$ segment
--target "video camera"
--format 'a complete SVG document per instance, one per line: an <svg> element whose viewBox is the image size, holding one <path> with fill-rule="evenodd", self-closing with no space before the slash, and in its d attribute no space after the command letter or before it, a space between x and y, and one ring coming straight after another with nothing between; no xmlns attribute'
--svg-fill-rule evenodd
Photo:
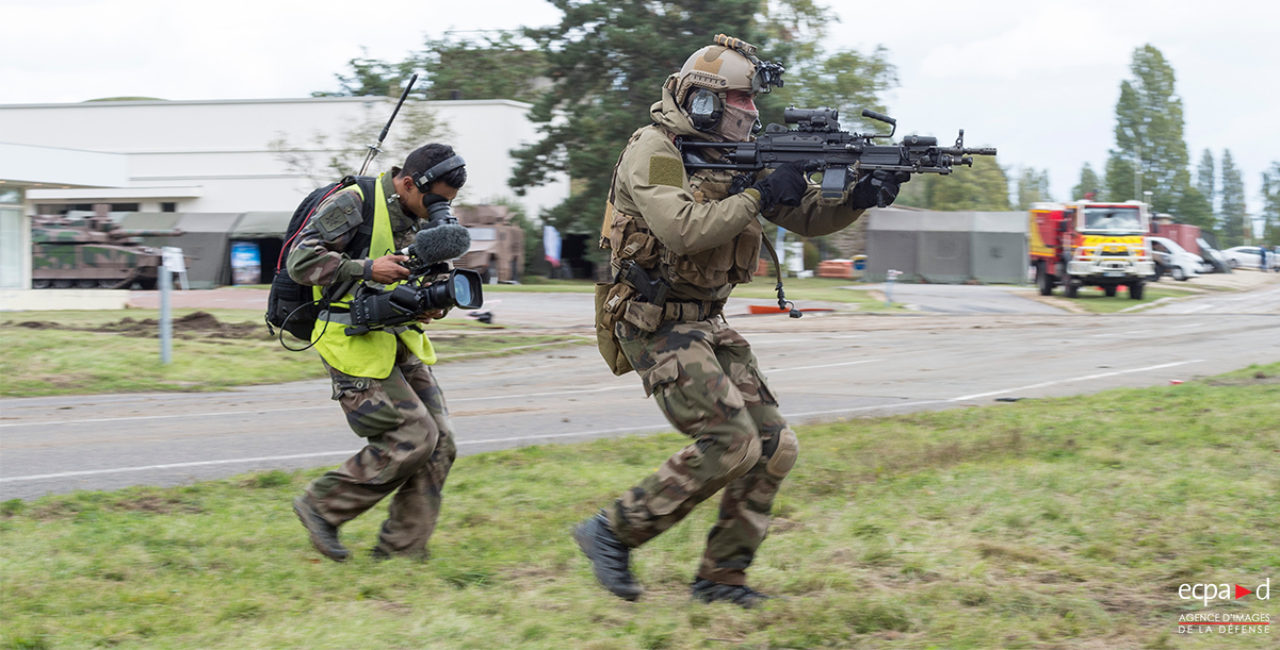
<svg viewBox="0 0 1280 650"><path fill-rule="evenodd" d="M373 330L391 328L418 321L425 312L456 307L475 309L483 304L482 279L477 272L466 269L450 269L447 261L463 255L470 247L469 232L457 223L448 210L448 203L441 202L434 205L445 207L435 210L429 226L416 234L414 244L399 252L409 258L404 264L410 270L410 278L388 291L378 290L365 285L359 287L350 305L351 325L344 329L348 336L361 335ZM447 273L445 278L430 283L424 280Z"/></svg>

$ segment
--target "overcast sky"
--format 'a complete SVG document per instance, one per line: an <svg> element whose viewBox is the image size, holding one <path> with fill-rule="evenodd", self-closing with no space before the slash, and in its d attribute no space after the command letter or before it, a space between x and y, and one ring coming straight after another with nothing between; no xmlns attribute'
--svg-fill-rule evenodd
<svg viewBox="0 0 1280 650"><path fill-rule="evenodd" d="M865 51L883 44L898 72L900 85L886 96L889 113L898 119L900 132L932 134L947 142L963 127L969 146L998 146L1000 163L1015 177L1024 166L1049 171L1054 198L1065 200L1085 161L1101 174L1113 139L1114 107L1134 49L1148 43L1160 49L1176 72L1178 93L1182 98L1192 173L1206 147L1219 162L1228 148L1244 176L1249 212L1260 210L1260 173L1280 157L1280 66L1275 47L1280 34L1280 5L1260 0L1197 2L1118 0L986 0L980 3L942 0L884 3L826 0L842 22L830 26L828 46ZM113 96L145 96L176 100L308 97L312 91L337 89L334 75L356 56L396 61L448 30L500 29L558 23L559 12L541 0L275 0L200 2L173 0L0 0L0 104L70 102Z"/></svg>

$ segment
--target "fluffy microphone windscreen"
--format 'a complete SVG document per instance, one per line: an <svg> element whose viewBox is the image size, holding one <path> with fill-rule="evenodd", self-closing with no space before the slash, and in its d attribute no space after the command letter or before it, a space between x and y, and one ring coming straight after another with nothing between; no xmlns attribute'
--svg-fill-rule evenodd
<svg viewBox="0 0 1280 650"><path fill-rule="evenodd" d="M419 258L430 263L435 263L451 260L459 257L466 253L470 246L470 238L468 230L463 226L456 224L443 224L420 231L416 234L413 248Z"/></svg>

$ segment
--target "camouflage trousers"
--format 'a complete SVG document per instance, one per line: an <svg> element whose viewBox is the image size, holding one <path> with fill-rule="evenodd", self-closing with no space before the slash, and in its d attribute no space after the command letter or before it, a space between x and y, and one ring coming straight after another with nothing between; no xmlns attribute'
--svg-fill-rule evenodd
<svg viewBox="0 0 1280 650"><path fill-rule="evenodd" d="M378 548L392 555L425 555L427 543L436 526L444 483L456 456L445 399L430 368L399 343L395 365L389 377L381 380L347 375L326 364L332 379L334 399L339 402L353 431L366 439L366 446L338 467L312 482L306 490L315 508L329 523L338 526L362 514L393 492L387 520L381 525Z"/></svg>
<svg viewBox="0 0 1280 650"><path fill-rule="evenodd" d="M618 343L669 422L694 441L667 460L657 471L623 494L608 512L613 531L627 546L638 546L675 525L700 503L722 489L718 519L709 534L697 577L727 584L745 584L745 572L766 535L774 497L797 459L798 443L781 414L747 341L719 316L696 322L665 322L652 334L623 321L617 325Z"/></svg>

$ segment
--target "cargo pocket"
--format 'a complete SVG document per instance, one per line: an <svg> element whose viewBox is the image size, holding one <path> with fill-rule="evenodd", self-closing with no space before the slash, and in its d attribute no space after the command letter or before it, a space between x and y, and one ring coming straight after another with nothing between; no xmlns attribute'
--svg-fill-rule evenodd
<svg viewBox="0 0 1280 650"><path fill-rule="evenodd" d="M764 404L777 407L779 403L775 395L771 389L767 384L765 378L758 368L753 366L750 371L756 383L760 400Z"/></svg>
<svg viewBox="0 0 1280 650"><path fill-rule="evenodd" d="M690 445L663 464L654 477L657 484L647 504L647 508L652 516L660 517L670 514L687 501L697 486L691 475L691 471L701 464L701 455L696 446Z"/></svg>
<svg viewBox="0 0 1280 650"><path fill-rule="evenodd" d="M374 389L374 379L334 373L332 377L333 381L333 393L332 398L342 406L349 426L356 434L362 437L378 436L399 427L405 422L405 418L387 398L383 391Z"/></svg>
<svg viewBox="0 0 1280 650"><path fill-rule="evenodd" d="M670 384L674 384L679 380L680 372L678 360L674 357L669 357L641 374L646 396L651 396L659 388Z"/></svg>

